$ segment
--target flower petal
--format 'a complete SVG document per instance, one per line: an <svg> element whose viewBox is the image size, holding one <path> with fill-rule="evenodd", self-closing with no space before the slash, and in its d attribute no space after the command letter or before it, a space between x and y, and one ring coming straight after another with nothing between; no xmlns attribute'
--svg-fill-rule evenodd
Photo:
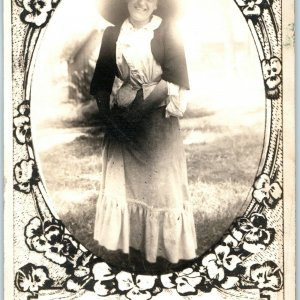
<svg viewBox="0 0 300 300"><path fill-rule="evenodd" d="M42 11L48 12L49 11L52 9L52 0L44 0L44 6L41 8L39 9Z"/></svg>
<svg viewBox="0 0 300 300"><path fill-rule="evenodd" d="M218 281L222 281L225 277L225 272L224 268L220 267L218 270L218 274L217 274L216 278Z"/></svg>
<svg viewBox="0 0 300 300"><path fill-rule="evenodd" d="M227 256L230 252L230 248L227 246L219 245L215 248L215 252L217 256L220 261L223 261L224 258L227 257Z"/></svg>
<svg viewBox="0 0 300 300"><path fill-rule="evenodd" d="M187 277L179 277L176 279L177 287L178 288L176 288L179 294L183 295L192 294L190 293L195 293L196 291L195 287L190 285L186 278ZM200 279L200 281L199 284L201 281Z"/></svg>
<svg viewBox="0 0 300 300"><path fill-rule="evenodd" d="M171 288L175 287L175 284L172 283L172 279L173 275L172 273L170 274L165 274L160 276L160 280L162 284L165 288Z"/></svg>
<svg viewBox="0 0 300 300"><path fill-rule="evenodd" d="M42 229L42 224L40 218L36 217L33 217L26 226L25 229L25 235L28 239L29 238L36 236L39 236L43 234Z"/></svg>
<svg viewBox="0 0 300 300"><path fill-rule="evenodd" d="M257 253L266 249L266 246L262 244L253 244L245 242L243 244L243 249L244 249L249 252L252 253Z"/></svg>
<svg viewBox="0 0 300 300"><path fill-rule="evenodd" d="M26 11L31 12L33 11L31 7L31 4L32 0L23 0L23 4L22 2L24 8L25 8Z"/></svg>
<svg viewBox="0 0 300 300"><path fill-rule="evenodd" d="M151 298L152 296L150 292L148 291L140 291L137 287L133 287L126 295L126 297L132 300L147 300Z"/></svg>
<svg viewBox="0 0 300 300"><path fill-rule="evenodd" d="M187 268L183 270L178 273L178 276L183 276L188 275L193 273L193 269L191 268Z"/></svg>
<svg viewBox="0 0 300 300"><path fill-rule="evenodd" d="M101 281L97 281L94 286L94 290L97 295L102 296L107 296L109 293L109 289L105 286L107 285L102 284Z"/></svg>
<svg viewBox="0 0 300 300"><path fill-rule="evenodd" d="M265 215L260 213L252 213L250 217L250 220L254 227L261 228L266 228L267 226L267 219Z"/></svg>
<svg viewBox="0 0 300 300"><path fill-rule="evenodd" d="M27 183L21 183L14 185L14 188L17 190L28 194L31 190L31 184Z"/></svg>
<svg viewBox="0 0 300 300"><path fill-rule="evenodd" d="M142 290L147 290L153 288L155 281L157 277L158 276L143 275L137 275L136 280L136 284L139 289L139 290L144 291Z"/></svg>
<svg viewBox="0 0 300 300"><path fill-rule="evenodd" d="M270 65L272 72L278 75L281 73L282 68L280 59L276 57L272 57L270 60Z"/></svg>
<svg viewBox="0 0 300 300"><path fill-rule="evenodd" d="M81 284L72 279L68 279L66 283L66 289L67 291L76 292L80 291L81 287Z"/></svg>
<svg viewBox="0 0 300 300"><path fill-rule="evenodd" d="M32 160L27 160L29 161L23 160L21 162L16 164L14 171L16 180L18 183L22 183L24 184L28 182L32 177L33 173L34 161Z"/></svg>
<svg viewBox="0 0 300 300"><path fill-rule="evenodd" d="M49 246L44 236L36 236L30 239L26 239L27 244L31 250L33 250L37 252L42 253L48 250L49 248Z"/></svg>
<svg viewBox="0 0 300 300"><path fill-rule="evenodd" d="M243 218L239 218L237 222L237 228L242 231L245 232L246 232L250 231L253 227L253 225L248 218L244 217Z"/></svg>
<svg viewBox="0 0 300 300"><path fill-rule="evenodd" d="M14 126L17 127L19 127L25 124L29 124L30 119L26 116L21 115L19 116L14 118L13 123L14 121Z"/></svg>
<svg viewBox="0 0 300 300"><path fill-rule="evenodd" d="M200 272L193 272L191 275L187 276L178 277L176 280L176 284L177 283L177 279L179 278L183 278L185 282L186 280L190 286L194 287L199 284L201 283L202 279L201 274L200 276Z"/></svg>
<svg viewBox="0 0 300 300"><path fill-rule="evenodd" d="M207 267L207 272L210 279L218 279L219 281L223 280L224 276L225 276L224 271L225 270L221 267L218 267L216 263L215 262L211 262Z"/></svg>
<svg viewBox="0 0 300 300"><path fill-rule="evenodd" d="M37 285L40 287L42 287L48 282L49 278L44 269L45 268L40 267L37 267L37 268L33 270L32 275L33 278L37 281Z"/></svg>
<svg viewBox="0 0 300 300"><path fill-rule="evenodd" d="M184 277L187 277L189 279L197 278L201 276L200 272L197 272L195 271L191 273L187 276Z"/></svg>
<svg viewBox="0 0 300 300"><path fill-rule="evenodd" d="M282 190L280 185L276 182L275 182L271 184L270 193L271 196L276 200L278 200L282 198Z"/></svg>
<svg viewBox="0 0 300 300"><path fill-rule="evenodd" d="M110 279L114 278L114 274L112 272L110 267L104 262L100 262L95 264L92 269L92 273L94 274L94 279L97 280L101 281L106 280L112 280Z"/></svg>
<svg viewBox="0 0 300 300"><path fill-rule="evenodd" d="M242 262L240 258L238 256L234 255L230 255L228 256L223 260L223 264L226 269L230 271L233 271L236 267L238 264Z"/></svg>
<svg viewBox="0 0 300 300"><path fill-rule="evenodd" d="M242 241L241 240L243 237L243 233L236 228L235 227L231 229L232 236L238 241Z"/></svg>
<svg viewBox="0 0 300 300"><path fill-rule="evenodd" d="M238 284L239 280L239 278L238 277L230 276L231 277L227 277L225 282L220 285L225 289L229 289L233 288Z"/></svg>
<svg viewBox="0 0 300 300"><path fill-rule="evenodd" d="M262 64L263 75L265 80L269 78L270 76L271 69L269 61L265 59L265 60L262 61L261 66ZM261 186L256 187L255 185L255 188L260 188L263 186ZM265 175L267 174L262 174ZM256 185L256 182L255 183Z"/></svg>
<svg viewBox="0 0 300 300"><path fill-rule="evenodd" d="M74 270L74 275L77 277L83 277L89 274L90 270L88 267L80 266L78 267L76 267L78 268Z"/></svg>
<svg viewBox="0 0 300 300"><path fill-rule="evenodd" d="M223 238L223 241L227 246L235 248L236 246L237 248L238 243L237 239L236 239L231 235L229 234Z"/></svg>
<svg viewBox="0 0 300 300"><path fill-rule="evenodd" d="M246 6L246 0L236 0L237 5L242 7L245 6Z"/></svg>
<svg viewBox="0 0 300 300"><path fill-rule="evenodd" d="M28 100L24 100L19 106L18 108L18 112L22 115L29 116L30 112L30 105Z"/></svg>
<svg viewBox="0 0 300 300"><path fill-rule="evenodd" d="M266 174L261 174L255 182L254 185L255 189L258 189L265 188L265 187L270 185L270 179L268 175Z"/></svg>
<svg viewBox="0 0 300 300"><path fill-rule="evenodd" d="M43 25L46 21L48 17L48 13L46 12L41 12L38 16L32 15L34 14L29 14L26 16L25 17L25 22L30 23L32 23L39 27L39 26Z"/></svg>
<svg viewBox="0 0 300 300"><path fill-rule="evenodd" d="M264 201L268 200L270 197L269 192L264 191L266 190L261 189L259 190L255 190L253 193L253 197L257 202L262 203Z"/></svg>
<svg viewBox="0 0 300 300"><path fill-rule="evenodd" d="M26 144L24 143L29 142L31 138L30 133L31 129L26 124L25 126L19 127L17 127L15 131L15 135L17 140L20 144Z"/></svg>
<svg viewBox="0 0 300 300"><path fill-rule="evenodd" d="M246 6L243 10L243 13L244 15L249 17L256 16L260 16L261 12L261 10L259 6L257 5L256 4L253 8L247 7Z"/></svg>
<svg viewBox="0 0 300 300"><path fill-rule="evenodd" d="M281 80L280 76L276 75L272 76L271 77L266 79L265 82L266 86L271 90L276 88L281 82Z"/></svg>
<svg viewBox="0 0 300 300"><path fill-rule="evenodd" d="M202 260L202 265L204 266L208 266L208 265L211 261L215 261L217 260L217 256L214 254L211 253L205 256L204 257Z"/></svg>
<svg viewBox="0 0 300 300"><path fill-rule="evenodd" d="M116 275L116 279L118 283L118 288L122 291L126 291L131 289L136 286L134 285L132 275L130 273L123 271L122 271Z"/></svg>

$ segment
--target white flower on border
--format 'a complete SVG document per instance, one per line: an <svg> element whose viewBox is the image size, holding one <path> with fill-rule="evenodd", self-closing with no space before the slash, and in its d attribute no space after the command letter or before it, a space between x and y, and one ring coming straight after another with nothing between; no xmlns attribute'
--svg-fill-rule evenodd
<svg viewBox="0 0 300 300"><path fill-rule="evenodd" d="M89 275L90 271L91 270L87 267L79 265L74 271L74 276L79 277L84 277L88 275Z"/></svg>
<svg viewBox="0 0 300 300"><path fill-rule="evenodd" d="M104 262L100 262L95 264L92 269L92 272L94 276L94 279L98 281L110 280L114 278L115 276L112 272L111 268Z"/></svg>
<svg viewBox="0 0 300 300"><path fill-rule="evenodd" d="M93 266L92 271L94 278L96 281L94 288L95 293L100 296L107 296L111 290L108 284L115 276L112 272L111 268L104 262L101 262L97 263Z"/></svg>
<svg viewBox="0 0 300 300"><path fill-rule="evenodd" d="M46 288L51 286L53 282L50 278L48 269L44 266L37 266L31 263L28 263L28 264L19 269L16 274L15 279L15 283L18 290L24 292L28 292L35 293L42 289L42 288Z"/></svg>
<svg viewBox="0 0 300 300"><path fill-rule="evenodd" d="M25 144L25 143L30 141L31 139L31 133L30 120L28 116L22 115L18 115L20 116L15 117L13 121L15 129L14 131L17 141L21 144Z"/></svg>
<svg viewBox="0 0 300 300"><path fill-rule="evenodd" d="M35 252L43 253L45 257L54 262L61 265L67 262L67 260L74 260L78 254L78 250L79 246L77 241L71 236L67 234L63 234L61 238L54 242L47 240L44 234L45 224L47 221L43 224L38 217L33 217L28 223L25 228L26 243L30 250L37 251Z"/></svg>
<svg viewBox="0 0 300 300"><path fill-rule="evenodd" d="M222 288L227 289L231 289L238 285L239 281L239 277L235 276L228 276L224 279L226 280L221 283Z"/></svg>
<svg viewBox="0 0 300 300"><path fill-rule="evenodd" d="M241 7L242 7L242 11L245 16L248 17L256 16L256 17L261 15L261 9L260 5L262 2L262 0L236 0L237 4Z"/></svg>
<svg viewBox="0 0 300 300"><path fill-rule="evenodd" d="M271 244L274 239L275 233L275 229L267 227L267 219L265 215L260 213L253 213L248 217L242 217L237 219L232 226L230 230L231 236L230 234L223 239L223 242L229 246L234 248L241 245L243 249L251 253L256 253L265 250L267 246Z"/></svg>
<svg viewBox="0 0 300 300"><path fill-rule="evenodd" d="M192 268L188 268L178 273L178 277L175 279L177 292L180 294L184 295L197 293L197 291L195 287L201 283L202 279L200 272L195 272Z"/></svg>
<svg viewBox="0 0 300 300"><path fill-rule="evenodd" d="M226 270L231 271L233 271L237 266L237 265L241 263L241 259L238 256L234 255L230 255L230 248L227 246L219 245L214 249L214 253L211 253L205 256L202 261L202 265L206 267L207 268L207 272L210 279L214 279L218 281L222 281L225 279L226 275Z"/></svg>
<svg viewBox="0 0 300 300"><path fill-rule="evenodd" d="M269 89L273 89L278 86L281 82L281 77L280 77L282 69L281 63L278 57L272 57L272 58L268 60L266 59L262 61L262 66L265 82Z"/></svg>
<svg viewBox="0 0 300 300"><path fill-rule="evenodd" d="M36 184L39 179L36 165L35 164L34 160L30 159L28 160L23 160L16 164L14 168L14 170L15 180L18 182L14 186L16 190L26 193L30 193L33 184Z"/></svg>
<svg viewBox="0 0 300 300"><path fill-rule="evenodd" d="M34 172L34 166L35 164L33 160L22 160L20 163L16 164L15 169L15 177L17 182L20 183L26 183L30 181Z"/></svg>
<svg viewBox="0 0 300 300"><path fill-rule="evenodd" d="M116 275L116 279L118 283L118 287L120 291L127 292L125 296L129 299L134 300L134 299L139 300L137 299L147 300L151 298L152 296L149 290L150 290L154 287L157 276L145 275L137 275L135 279L135 281L130 273L123 271L122 271Z"/></svg>
<svg viewBox="0 0 300 300"><path fill-rule="evenodd" d="M66 281L66 289L67 291L76 292L80 291L82 289L82 285L80 281L79 282L78 278L71 278Z"/></svg>
<svg viewBox="0 0 300 300"><path fill-rule="evenodd" d="M227 234L229 235L226 235L223 239L223 241L227 246L232 247L234 248L238 246L238 241L243 237L241 236L242 237L238 240L234 235Z"/></svg>
<svg viewBox="0 0 300 300"><path fill-rule="evenodd" d="M257 287L258 288L262 290L267 290L278 291L282 288L283 284L283 274L279 267L272 261L267 261L262 264L253 264L250 268L250 277L251 281L255 282Z"/></svg>
<svg viewBox="0 0 300 300"><path fill-rule="evenodd" d="M263 174L258 177L254 184L253 198L259 203L263 203L270 207L270 208L274 208L277 204L278 200L282 198L282 189L278 182L273 182L272 184L270 178L267 174Z"/></svg>
<svg viewBox="0 0 300 300"><path fill-rule="evenodd" d="M274 99L278 99L280 94L279 88L278 87L281 82L282 82L281 77L282 67L280 59L274 56L269 59L265 59L261 62L262 66L263 73L266 92L267 97L273 100Z"/></svg>
<svg viewBox="0 0 300 300"><path fill-rule="evenodd" d="M42 225L41 221L38 217L34 217L34 218L30 220L30 222L26 225L25 230L26 243L31 251L32 250L42 253L45 252L48 248L48 243L46 239L43 234Z"/></svg>
<svg viewBox="0 0 300 300"><path fill-rule="evenodd" d="M160 278L162 285L166 288L172 288L176 287L177 292L181 295L193 295L197 293L197 291L196 286L200 284L202 282L203 278L200 273L193 270L193 268L187 268L179 272L161 275Z"/></svg>
<svg viewBox="0 0 300 300"><path fill-rule="evenodd" d="M52 1L50 0L23 0L23 6L25 10L25 12L24 21L28 23L34 24L39 27L45 23L46 23L47 19L48 19L49 13L52 9Z"/></svg>

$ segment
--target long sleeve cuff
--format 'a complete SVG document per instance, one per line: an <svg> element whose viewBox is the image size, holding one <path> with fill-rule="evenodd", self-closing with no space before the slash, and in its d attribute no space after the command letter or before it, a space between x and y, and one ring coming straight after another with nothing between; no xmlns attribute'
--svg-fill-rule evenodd
<svg viewBox="0 0 300 300"><path fill-rule="evenodd" d="M171 116L177 117L181 118L186 110L188 101L187 98L188 91L185 89L181 88L177 85L170 82L167 82L168 92L167 104L166 109L166 115L165 115L167 118Z"/></svg>

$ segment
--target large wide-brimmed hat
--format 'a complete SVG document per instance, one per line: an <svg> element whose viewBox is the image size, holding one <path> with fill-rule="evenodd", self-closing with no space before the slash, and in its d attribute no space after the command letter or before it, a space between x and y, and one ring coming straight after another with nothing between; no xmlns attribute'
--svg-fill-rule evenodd
<svg viewBox="0 0 300 300"><path fill-rule="evenodd" d="M128 11L127 4L126 0L99 0L99 11L103 18L112 23L116 25L122 23L128 16ZM176 18L180 16L182 7L181 9L180 3L183 0L158 0L158 6L154 13L155 15L159 16L164 19L171 18Z"/></svg>

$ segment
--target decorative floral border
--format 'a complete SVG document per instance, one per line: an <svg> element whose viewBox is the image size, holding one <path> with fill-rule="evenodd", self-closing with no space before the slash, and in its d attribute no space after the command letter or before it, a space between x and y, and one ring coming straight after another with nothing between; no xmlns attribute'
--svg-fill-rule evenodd
<svg viewBox="0 0 300 300"><path fill-rule="evenodd" d="M28 299L54 288L75 294L81 291L90 291L101 296L116 294L124 295L129 299L149 299L167 289L175 289L179 295L185 296L211 292L213 288L222 291L231 290L232 293L257 289L262 297L271 297L272 293L280 291L283 286L282 262L276 263L270 259L270 250L275 241L282 238L282 224L276 225L275 219L282 218L283 205L282 200L282 111L281 34L281 0L235 0L245 18L254 39L260 60L264 81L267 105L267 117L269 126L265 128L265 144L257 177L252 187L252 200L243 217L237 218L220 241L206 253L200 257L189 267L177 272L161 275L148 275L132 274L108 265L100 258L89 252L70 235L62 222L54 217L44 197L43 184L39 175L32 144L30 122L30 103L31 81L37 45L45 28L60 0L15 0L13 7L18 7L19 21L25 33L23 40L22 65L18 66L24 84L22 91L14 94L15 111L13 120L15 145L14 151L22 154L15 155L14 174L14 195L19 197L22 193L30 196L36 210L36 215L28 220L24 226L25 243L30 251L39 253L48 261L42 266L30 262L20 267L15 275L15 286L18 291L28 293ZM66 275L59 285L51 276L49 270L53 264L63 269ZM21 94L24 100L19 101L15 96Z"/></svg>

